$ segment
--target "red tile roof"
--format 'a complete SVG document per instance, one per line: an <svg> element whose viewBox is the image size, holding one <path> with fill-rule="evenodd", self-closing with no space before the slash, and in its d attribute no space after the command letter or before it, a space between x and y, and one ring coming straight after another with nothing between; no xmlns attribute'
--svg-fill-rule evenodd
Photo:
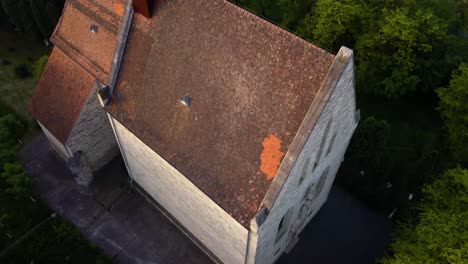
<svg viewBox="0 0 468 264"><path fill-rule="evenodd" d="M95 78L74 61L71 59L58 48L54 48L50 56L41 78L37 85L31 102L30 109L34 117L46 127L61 143L65 143L77 119L94 83Z"/></svg>
<svg viewBox="0 0 468 264"><path fill-rule="evenodd" d="M333 55L266 21L226 1L220 0L172 1L159 1L151 20L138 16L134 17L121 67L118 85L110 104L107 108L108 112L183 174L244 226L248 227L249 221L256 213L282 160L302 122L334 59ZM193 99L189 109L178 101L186 93Z"/></svg>
<svg viewBox="0 0 468 264"><path fill-rule="evenodd" d="M65 53L102 82L106 84L114 52L122 7L121 0L102 0L98 1L90 0L68 0L65 5L61 18L51 39L52 42ZM91 26L95 26L96 32L91 32Z"/></svg>

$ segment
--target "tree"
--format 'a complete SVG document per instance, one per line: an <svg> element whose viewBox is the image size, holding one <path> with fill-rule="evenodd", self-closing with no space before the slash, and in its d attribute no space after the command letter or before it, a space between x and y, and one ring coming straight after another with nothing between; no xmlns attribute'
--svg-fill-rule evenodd
<svg viewBox="0 0 468 264"><path fill-rule="evenodd" d="M8 114L0 118L0 144L10 145L12 146L16 145L17 141L22 137L26 130L26 128L23 122L13 115L12 114Z"/></svg>
<svg viewBox="0 0 468 264"><path fill-rule="evenodd" d="M358 82L372 92L377 94L381 94L391 98L395 98L412 93L418 90L427 91L431 88L423 85L429 83L421 80L427 76L415 73L419 67L423 67L428 75L432 74L427 72L427 66L424 62L429 61L434 47L441 44L446 38L446 24L434 15L431 10L422 10L413 8L411 6L393 9L383 9L382 18L378 24L378 30L369 32L359 37L356 44L357 60L362 67L358 70ZM368 78L374 79L374 82L367 82Z"/></svg>
<svg viewBox="0 0 468 264"><path fill-rule="evenodd" d="M438 108L445 123L448 133L449 142L454 158L459 162L466 164L468 163L468 81L468 64L461 64L457 70L453 72L449 87L437 89L437 93L440 99L439 107Z"/></svg>
<svg viewBox="0 0 468 264"><path fill-rule="evenodd" d="M14 26L17 31L24 32L29 32L40 33L43 37L48 39L52 32L60 16L60 12L63 7L64 1L60 0L0 0L0 8L1 10L0 15L3 13L11 24Z"/></svg>
<svg viewBox="0 0 468 264"><path fill-rule="evenodd" d="M408 223L400 225L390 246L391 251L381 262L385 264L410 263L468 263L468 170L458 168L446 171L441 178L423 188L423 198L421 203L418 208L419 214L419 222L415 225Z"/></svg>
<svg viewBox="0 0 468 264"><path fill-rule="evenodd" d="M366 30L369 24L369 7L360 1L350 0L317 0L316 5L313 12L309 13L301 23L298 28L298 33L303 36L314 41L314 42L331 50L337 50L344 45L352 47L357 36L361 31Z"/></svg>
<svg viewBox="0 0 468 264"><path fill-rule="evenodd" d="M15 157L16 150L15 146L12 146L8 144L2 143L0 143L0 165L5 163L14 161ZM0 167L0 172L1 170L1 165Z"/></svg>
<svg viewBox="0 0 468 264"><path fill-rule="evenodd" d="M14 26L17 31L25 32L26 31L33 30L35 26L34 20L31 13L29 6L29 0L0 0L0 4L5 14L8 18L9 22Z"/></svg>
<svg viewBox="0 0 468 264"><path fill-rule="evenodd" d="M314 3L313 1L307 0L278 0L278 6L281 11L281 18L280 25L291 30L296 30L297 27L300 21L302 21L306 15L307 15Z"/></svg>
<svg viewBox="0 0 468 264"><path fill-rule="evenodd" d="M16 197L22 197L26 196L30 194L31 185L31 180L26 174L26 173L21 165L17 163L7 163L3 165L3 171L0 176L5 182L8 186L4 186L4 192L12 195Z"/></svg>
<svg viewBox="0 0 468 264"><path fill-rule="evenodd" d="M60 16L60 10L54 1L46 0L29 0L29 4L30 8L32 14L36 25L44 38L48 39L52 33L57 22Z"/></svg>
<svg viewBox="0 0 468 264"><path fill-rule="evenodd" d="M459 18L460 18L459 21L460 25L459 26L461 31L463 32L467 32L468 30L468 1L466 0L457 0L456 13Z"/></svg>
<svg viewBox="0 0 468 264"><path fill-rule="evenodd" d="M338 51L341 46L347 46L354 49L357 67L357 86L360 91L396 99L402 96L416 93L433 91L434 85L443 85L447 75L447 70L452 68L452 63L447 61L447 52L448 24L449 18L455 17L455 0L422 0L418 2L411 0L398 1L394 0L385 1L371 0L317 0L316 4L298 27L298 33L319 45L333 51ZM434 6L443 7L443 11L435 10ZM449 60L458 59L452 56Z"/></svg>
<svg viewBox="0 0 468 264"><path fill-rule="evenodd" d="M387 139L389 131L389 124L384 120L379 120L373 117L368 117L360 124L356 130L346 153L346 156L337 178L337 182L349 190L359 198L368 202L375 207L385 207L385 201L388 197L387 184L389 181L389 170L391 165L387 148Z"/></svg>

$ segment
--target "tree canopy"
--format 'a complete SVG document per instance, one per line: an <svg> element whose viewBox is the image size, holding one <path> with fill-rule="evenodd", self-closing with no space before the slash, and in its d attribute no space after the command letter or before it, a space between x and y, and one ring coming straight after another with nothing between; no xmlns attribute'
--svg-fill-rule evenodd
<svg viewBox="0 0 468 264"><path fill-rule="evenodd" d="M457 70L453 72L452 79L448 87L437 89L437 93L440 99L439 107L438 108L445 122L446 127L448 131L450 147L456 160L465 164L468 164L468 89L468 64L461 64Z"/></svg>
<svg viewBox="0 0 468 264"><path fill-rule="evenodd" d="M389 176L389 169L391 164L388 158L388 153L387 146L389 131L389 124L384 120L379 120L371 116L365 119L357 128L348 148L341 170L346 171L337 178L340 184L357 195L361 200L372 202L373 205L377 207L384 205L388 195L387 190L387 183L390 181Z"/></svg>
<svg viewBox="0 0 468 264"><path fill-rule="evenodd" d="M0 0L0 8L7 18L11 25L13 25L18 32L34 32L39 34L44 38L48 39L52 33L55 26L59 18L61 9L65 1L61 0Z"/></svg>
<svg viewBox="0 0 468 264"><path fill-rule="evenodd" d="M419 214L419 220L417 224L406 223L399 226L394 239L390 246L392 253L385 257L381 262L385 264L412 263L468 263L468 170L459 168L448 170L438 179L424 188L422 201L418 208Z"/></svg>

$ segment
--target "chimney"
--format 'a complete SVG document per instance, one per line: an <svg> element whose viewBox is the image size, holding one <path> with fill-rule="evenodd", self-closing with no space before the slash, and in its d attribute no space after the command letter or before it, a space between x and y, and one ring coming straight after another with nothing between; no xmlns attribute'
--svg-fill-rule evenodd
<svg viewBox="0 0 468 264"><path fill-rule="evenodd" d="M147 18L151 18L151 14L150 12L152 7L151 2L153 2L153 0L133 0L133 4L135 12L140 14L146 17Z"/></svg>

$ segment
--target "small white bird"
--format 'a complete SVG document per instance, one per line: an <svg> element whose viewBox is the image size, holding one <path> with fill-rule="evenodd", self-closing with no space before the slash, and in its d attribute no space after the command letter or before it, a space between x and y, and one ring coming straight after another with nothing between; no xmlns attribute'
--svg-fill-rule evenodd
<svg viewBox="0 0 468 264"><path fill-rule="evenodd" d="M391 219L397 210L397 208L395 208L388 216L389 219Z"/></svg>

